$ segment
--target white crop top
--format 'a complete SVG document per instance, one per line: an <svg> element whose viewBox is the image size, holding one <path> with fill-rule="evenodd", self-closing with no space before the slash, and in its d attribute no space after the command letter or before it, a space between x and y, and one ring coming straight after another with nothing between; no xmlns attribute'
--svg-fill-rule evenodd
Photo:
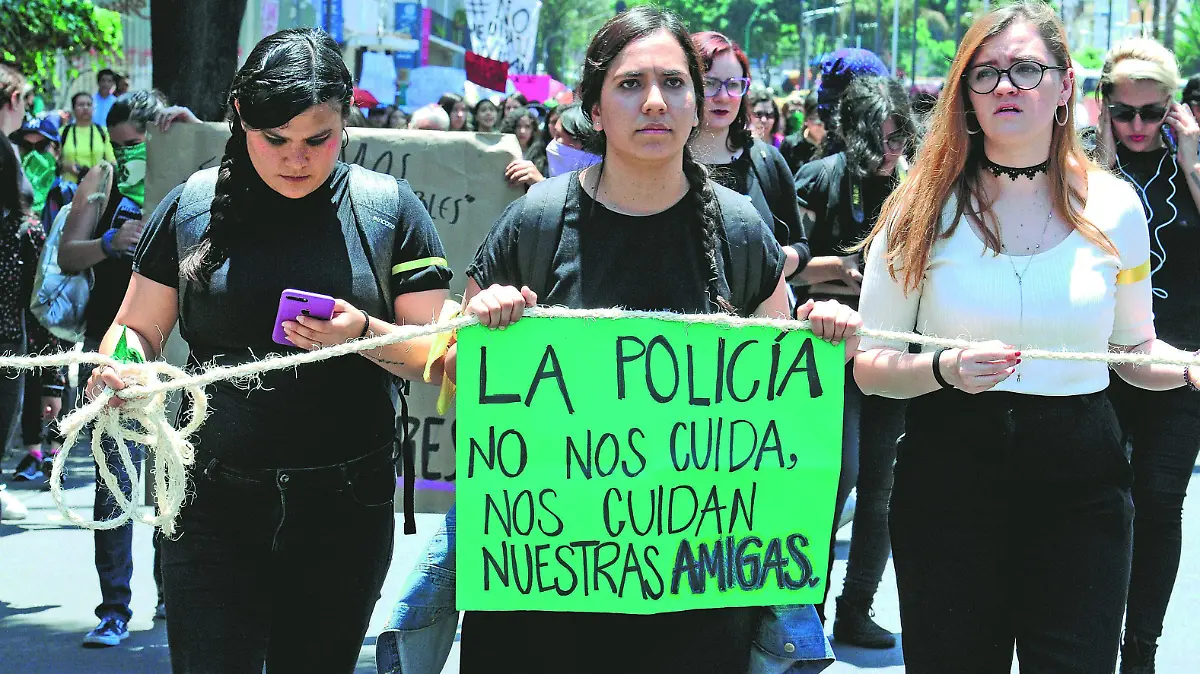
<svg viewBox="0 0 1200 674"><path fill-rule="evenodd" d="M1110 344L1135 346L1155 337L1149 269L1150 259L1149 238L1145 215L1136 194L1128 184L1104 171L1089 172L1088 199L1082 215L1106 234L1120 253L1119 259L1091 243L1076 230L1055 247L1033 256L1012 258L1023 277L1020 287L1008 256L989 251L964 216L951 236L936 241L920 287L904 295L901 272L894 281L887 270L885 236L876 237L869 248L859 309L866 327L982 341L998 339L1021 350L1034 348L1078 352L1107 352ZM1036 359L1020 363L1020 380L1012 375L993 390L1052 396L1092 393L1107 388L1110 379L1104 363ZM884 348L905 349L905 344L863 338L861 349ZM955 203L948 203L943 212L943 224L953 217Z"/></svg>

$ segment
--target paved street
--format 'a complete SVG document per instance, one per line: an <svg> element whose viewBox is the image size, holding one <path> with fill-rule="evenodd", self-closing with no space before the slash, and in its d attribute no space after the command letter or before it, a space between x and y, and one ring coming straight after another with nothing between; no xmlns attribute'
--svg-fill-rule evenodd
<svg viewBox="0 0 1200 674"><path fill-rule="evenodd" d="M80 647L80 637L95 624L92 611L99 598L92 559L93 549L90 533L65 525L48 492L9 482L9 488L31 509L26 521L0 525L0 674L123 674L164 673L170 671L165 626L152 620L155 593L149 565L152 558L150 529L138 525L135 530L134 616L131 637L118 649L91 650ZM1198 671L1200 643L1189 630L1200 624L1200 509L1200 480L1195 475L1185 514L1183 564L1159 653L1158 671L1163 674L1188 674ZM398 539L393 565L360 657L358 672L374 672L374 636L385 622L410 565L435 527L435 516L420 516L418 535ZM840 661L826 672L833 674L867 670L890 674L904 671L900 650L869 651L835 645ZM74 478L69 482L69 503L90 516L93 489L89 462L75 460ZM888 629L900 629L894 579L890 565L876 605L877 619ZM850 527L842 530L833 587L841 586ZM6 482L15 458L10 457L3 468ZM455 652L445 672L458 672Z"/></svg>

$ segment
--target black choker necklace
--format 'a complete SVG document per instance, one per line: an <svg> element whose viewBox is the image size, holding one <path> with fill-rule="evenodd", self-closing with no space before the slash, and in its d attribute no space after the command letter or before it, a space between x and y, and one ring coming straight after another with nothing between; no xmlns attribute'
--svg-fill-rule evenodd
<svg viewBox="0 0 1200 674"><path fill-rule="evenodd" d="M1048 173L1049 159L1033 166L1022 168L1015 168L1001 165L994 162L984 155L983 159L984 167L992 172L995 177L1007 176L1013 181L1022 176L1032 179L1039 173Z"/></svg>

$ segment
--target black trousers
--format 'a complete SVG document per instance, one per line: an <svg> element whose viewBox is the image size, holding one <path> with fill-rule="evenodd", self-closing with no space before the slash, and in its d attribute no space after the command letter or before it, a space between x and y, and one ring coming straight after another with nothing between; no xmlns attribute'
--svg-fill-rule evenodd
<svg viewBox="0 0 1200 674"><path fill-rule="evenodd" d="M889 531L888 508L892 490L897 439L904 433L904 420L907 401L874 396L863 396L861 403L861 418L859 424L859 453L856 507L842 596L853 601L872 602L882 579L891 550Z"/></svg>
<svg viewBox="0 0 1200 674"><path fill-rule="evenodd" d="M317 469L242 471L200 454L193 474L194 495L182 508L177 539L163 541L166 600L170 613L168 636L174 674L261 674L265 662L267 672L353 673L373 609L379 597L393 552L395 473L391 453L381 451L355 462Z"/></svg>
<svg viewBox="0 0 1200 674"><path fill-rule="evenodd" d="M690 611L648 615L542 612L466 612L462 629L460 667L462 674L489 672L519 672L523 674L660 674L664 672L686 672L690 674L731 674L747 671L753 641L761 621L763 608L753 607Z"/></svg>
<svg viewBox="0 0 1200 674"><path fill-rule="evenodd" d="M893 553L899 592L906 670L911 674L943 673L1008 674L1015 644L1022 674L1062 673L1095 674L1114 671L1128 584L1133 510L1130 495L1131 472L1112 407L1105 393L1056 398L996 392L974 396L947 389L910 401L904 439L899 445L890 517Z"/></svg>
<svg viewBox="0 0 1200 674"><path fill-rule="evenodd" d="M0 370L0 458L3 458L14 440L19 428L24 395L24 378L21 372L9 370ZM0 344L0 354L9 355L24 355L23 346L10 344Z"/></svg>
<svg viewBox="0 0 1200 674"><path fill-rule="evenodd" d="M1135 508L1132 566L1125 627L1131 635L1153 641L1161 636L1166 612L1178 573L1182 549L1182 510L1187 488L1200 450L1200 394L1184 388L1159 392L1139 390L1113 375L1109 393L1125 435L1132 445L1133 497Z"/></svg>

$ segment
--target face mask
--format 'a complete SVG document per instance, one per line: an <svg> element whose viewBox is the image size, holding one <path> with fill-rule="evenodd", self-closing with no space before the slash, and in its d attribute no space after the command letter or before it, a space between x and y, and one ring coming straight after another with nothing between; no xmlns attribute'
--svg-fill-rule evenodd
<svg viewBox="0 0 1200 674"><path fill-rule="evenodd" d="M553 177L574 171L583 169L602 161L600 156L567 146L553 139L546 147L546 151L550 176Z"/></svg>
<svg viewBox="0 0 1200 674"><path fill-rule="evenodd" d="M116 171L117 183L119 192L141 206L144 202L145 191L146 157L146 146L145 141L134 145L113 148L117 164Z"/></svg>

